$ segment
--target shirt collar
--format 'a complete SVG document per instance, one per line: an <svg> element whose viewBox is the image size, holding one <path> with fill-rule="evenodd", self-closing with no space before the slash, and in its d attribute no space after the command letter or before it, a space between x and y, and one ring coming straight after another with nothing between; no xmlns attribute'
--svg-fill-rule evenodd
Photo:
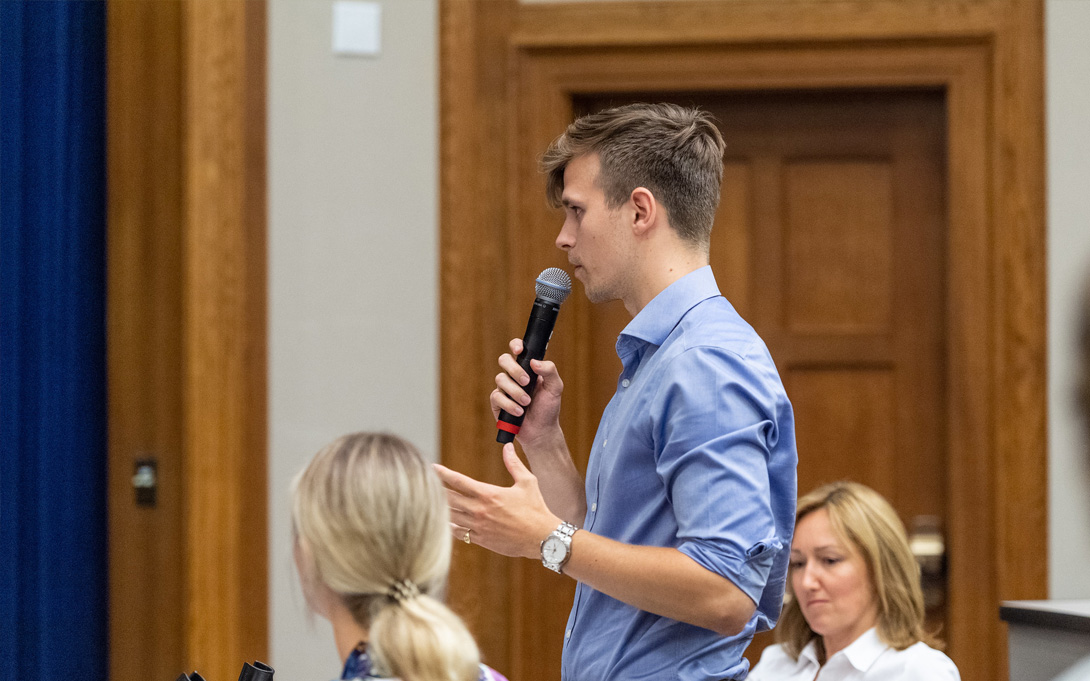
<svg viewBox="0 0 1090 681"><path fill-rule="evenodd" d="M653 345L661 345L686 313L696 305L704 300L721 295L710 266L704 266L680 278L658 294L634 317L621 333L622 337L627 336L637 338Z"/></svg>
<svg viewBox="0 0 1090 681"><path fill-rule="evenodd" d="M872 627L836 655L843 654L850 665L860 672L866 672L875 663L879 656L890 647L879 639L877 627ZM805 661L807 667L817 668L821 666L817 654L818 639L814 638L809 641L799 654L799 662Z"/></svg>
<svg viewBox="0 0 1090 681"><path fill-rule="evenodd" d="M799 661L806 661L806 666L816 668L821 666L817 656L817 637L809 641L799 654Z"/></svg>
<svg viewBox="0 0 1090 681"><path fill-rule="evenodd" d="M866 672L875 662L879 656L890 647L879 638L876 627L872 627L860 636L842 651L852 666L861 672Z"/></svg>

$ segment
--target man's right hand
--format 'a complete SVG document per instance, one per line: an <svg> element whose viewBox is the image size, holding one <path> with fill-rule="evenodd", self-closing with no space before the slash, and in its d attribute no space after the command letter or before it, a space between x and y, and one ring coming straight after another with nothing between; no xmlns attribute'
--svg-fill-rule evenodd
<svg viewBox="0 0 1090 681"><path fill-rule="evenodd" d="M495 378L497 388L490 393L490 403L494 418L498 418L501 409L515 416L526 414L517 438L524 449L532 449L537 445L557 436L560 430L559 417L563 383L553 362L531 360L531 367L538 376L532 399L524 388L529 382L529 375L514 359L523 351L523 339L515 338L509 342L510 352L502 355L499 359L501 371Z"/></svg>
<svg viewBox="0 0 1090 681"><path fill-rule="evenodd" d="M490 403L494 418L498 418L501 409L515 415L526 414L517 437L537 479L541 493L549 509L556 515L572 524L581 525L585 517L586 507L583 479L573 462L559 422L559 416L563 384L553 362L532 360L531 367L538 375L532 400L523 387L529 382L529 374L519 366L515 358L523 351L523 340L516 338L509 343L510 352L499 357L499 364L502 370L496 377L497 388L490 393Z"/></svg>

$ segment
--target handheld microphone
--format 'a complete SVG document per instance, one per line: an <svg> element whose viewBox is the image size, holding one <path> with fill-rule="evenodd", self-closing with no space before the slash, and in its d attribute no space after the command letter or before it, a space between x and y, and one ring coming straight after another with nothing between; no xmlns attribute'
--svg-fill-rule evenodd
<svg viewBox="0 0 1090 681"><path fill-rule="evenodd" d="M564 270L557 268L546 268L535 281L536 296L523 339L523 349L516 361L529 375L529 382L524 388L527 393L532 396L538 375L530 369L530 360L543 360L560 307L571 291L571 281L569 276ZM501 410L497 424L497 442L504 443L512 442L515 435L519 432L525 413L521 416L514 416L505 411Z"/></svg>

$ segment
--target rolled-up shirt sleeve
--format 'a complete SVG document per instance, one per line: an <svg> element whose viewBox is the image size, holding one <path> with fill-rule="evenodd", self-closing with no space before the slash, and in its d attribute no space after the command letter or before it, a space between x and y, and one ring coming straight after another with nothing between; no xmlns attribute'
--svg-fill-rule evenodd
<svg viewBox="0 0 1090 681"><path fill-rule="evenodd" d="M779 392L770 389L762 373L768 371L764 364L716 347L693 347L672 358L664 381L654 399L661 402L649 411L660 419L652 426L657 455L656 468L662 480L678 526L678 549L703 567L732 581L759 607L777 557L782 558L791 533L778 526L772 503L773 495L783 492L772 489L768 465L779 436ZM760 613L774 622L779 612L778 604L773 612Z"/></svg>

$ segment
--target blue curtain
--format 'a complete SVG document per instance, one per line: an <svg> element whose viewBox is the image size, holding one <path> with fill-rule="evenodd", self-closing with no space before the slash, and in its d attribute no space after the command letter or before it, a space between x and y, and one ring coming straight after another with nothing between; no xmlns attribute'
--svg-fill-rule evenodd
<svg viewBox="0 0 1090 681"><path fill-rule="evenodd" d="M0 679L106 679L108 659L106 503L105 272L105 5L98 1L46 2L0 1L0 372Z"/></svg>

